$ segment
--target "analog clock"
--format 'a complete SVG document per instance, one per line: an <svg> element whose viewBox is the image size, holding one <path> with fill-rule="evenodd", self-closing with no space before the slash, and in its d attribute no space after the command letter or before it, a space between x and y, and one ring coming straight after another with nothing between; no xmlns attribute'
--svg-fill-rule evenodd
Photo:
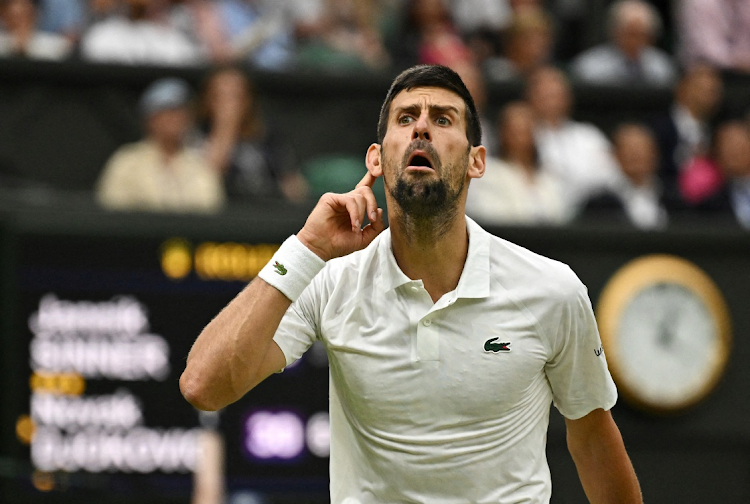
<svg viewBox="0 0 750 504"><path fill-rule="evenodd" d="M728 309L721 293L710 277L695 265L681 258L665 255L651 255L639 258L623 266L611 279L602 291L596 310L603 345L611 372L624 398L634 406L655 413L681 412L701 401L714 389L721 377L727 364L731 345L731 327Z"/></svg>

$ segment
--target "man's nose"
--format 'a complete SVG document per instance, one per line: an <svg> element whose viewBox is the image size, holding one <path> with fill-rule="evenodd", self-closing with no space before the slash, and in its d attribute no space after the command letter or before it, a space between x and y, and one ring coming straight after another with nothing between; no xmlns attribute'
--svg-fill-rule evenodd
<svg viewBox="0 0 750 504"><path fill-rule="evenodd" d="M429 119L426 114L421 114L415 123L413 132L412 137L413 140L420 139L431 141L431 135L429 129Z"/></svg>

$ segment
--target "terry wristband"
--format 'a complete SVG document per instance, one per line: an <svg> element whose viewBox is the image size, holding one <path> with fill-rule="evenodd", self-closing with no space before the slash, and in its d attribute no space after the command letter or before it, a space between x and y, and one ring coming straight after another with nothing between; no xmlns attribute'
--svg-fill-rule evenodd
<svg viewBox="0 0 750 504"><path fill-rule="evenodd" d="M259 272L258 276L269 284L277 289L293 302L297 299L317 274L325 265L325 261L300 242L295 234L285 240L266 266Z"/></svg>

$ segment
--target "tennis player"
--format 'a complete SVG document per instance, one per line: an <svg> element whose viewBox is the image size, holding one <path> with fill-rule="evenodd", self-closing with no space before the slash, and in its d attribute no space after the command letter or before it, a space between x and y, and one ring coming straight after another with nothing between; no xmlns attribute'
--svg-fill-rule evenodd
<svg viewBox="0 0 750 504"><path fill-rule="evenodd" d="M642 503L639 484L610 411L618 394L609 373L586 289L569 267L487 233L464 214L469 181L484 175L485 155L477 113L471 96L456 72L441 66L417 66L403 72L394 81L382 106L377 141L366 152L367 174L349 194L324 194L298 234L286 240L269 264L201 333L190 352L179 386L187 400L199 409L217 410L239 399L261 381L299 359L315 340L324 343L330 360L331 470L331 501L335 504L413 503L549 503L552 489L545 451L551 403L566 419L568 446L587 496L592 503ZM371 187L383 176L390 227L387 231Z"/></svg>

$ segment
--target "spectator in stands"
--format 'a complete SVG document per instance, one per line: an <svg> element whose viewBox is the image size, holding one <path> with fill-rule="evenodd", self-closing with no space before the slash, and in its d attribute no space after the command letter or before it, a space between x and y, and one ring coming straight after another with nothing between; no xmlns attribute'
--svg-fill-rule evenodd
<svg viewBox="0 0 750 504"><path fill-rule="evenodd" d="M198 48L201 60L220 63L228 61L232 56L222 16L216 3L212 0L169 0L170 5L168 19L170 25L176 28Z"/></svg>
<svg viewBox="0 0 750 504"><path fill-rule="evenodd" d="M552 16L555 20L555 41L554 60L567 62L584 50L586 46L585 42L589 31L588 26L593 22L598 24L600 18L591 12L593 4L590 0L547 0L546 4Z"/></svg>
<svg viewBox="0 0 750 504"><path fill-rule="evenodd" d="M124 10L125 6L122 0L88 0L88 5L86 11L86 19L85 26L89 27L96 23L102 22L111 17L115 17L121 15Z"/></svg>
<svg viewBox="0 0 750 504"><path fill-rule="evenodd" d="M471 50L461 37L454 23L446 3L442 0L407 0L404 22L401 32L399 47L400 51L396 56L396 63L399 68L404 68L418 63L429 64L440 64L451 68L460 73L460 68L474 65L474 56Z"/></svg>
<svg viewBox="0 0 750 504"><path fill-rule="evenodd" d="M251 81L240 68L228 66L213 71L206 80L199 107L199 123L202 139L202 146L212 167L223 178L227 194L233 198L245 200L273 197L299 202L307 197L307 184L296 165L296 160L289 146L284 143L272 132L263 119L259 101Z"/></svg>
<svg viewBox="0 0 750 504"><path fill-rule="evenodd" d="M651 126L655 133L660 153L661 165L659 174L663 187L665 204L673 208L679 208L687 202L680 189L678 181L680 173L691 160L707 154L710 138L710 124L722 99L723 91L723 83L719 74L711 67L704 65L698 65L685 72L675 87L673 104L669 112L654 119Z"/></svg>
<svg viewBox="0 0 750 504"><path fill-rule="evenodd" d="M651 5L641 0L618 0L609 9L609 28L610 42L592 48L582 53L573 60L571 67L573 77L590 83L619 85L642 84L664 86L672 85L676 77L676 71L671 56L653 45L660 34L662 24L658 11Z"/></svg>
<svg viewBox="0 0 750 504"><path fill-rule="evenodd" d="M459 33L470 48L478 64L482 67L487 59L500 57L502 53L501 41L502 33L510 23L512 18L512 10L508 0L464 0L449 2L449 7L452 18Z"/></svg>
<svg viewBox="0 0 750 504"><path fill-rule="evenodd" d="M62 60L70 55L72 48L71 41L60 35L41 31L37 27L38 2L30 0L0 0L0 57L16 57L41 60Z"/></svg>
<svg viewBox="0 0 750 504"><path fill-rule="evenodd" d="M731 212L739 224L746 229L750 229L750 129L747 124L740 121L727 121L718 128L715 137L715 160L726 182L718 192L702 206L706 209Z"/></svg>
<svg viewBox="0 0 750 504"><path fill-rule="evenodd" d="M101 205L108 209L125 210L185 212L206 212L218 210L224 202L224 193L219 175L200 152L187 146L187 134L194 123L190 106L191 93L189 85L181 79L168 78L158 80L147 88L140 101L140 110L144 117L147 133L144 139L136 143L124 146L117 150L107 163L97 184L96 195Z"/></svg>
<svg viewBox="0 0 750 504"><path fill-rule="evenodd" d="M563 200L562 186L555 176L541 168L537 149L534 138L534 115L530 106L524 102L516 101L507 105L500 111L498 124L500 151L500 157L487 157L485 176L470 183L466 207L466 214L480 222L492 225L511 224L515 225L562 224L568 218Z"/></svg>
<svg viewBox="0 0 750 504"><path fill-rule="evenodd" d="M449 4L449 8L456 27L461 34L465 37L470 37L474 34L479 32L486 31L492 33L499 33L510 23L512 14L511 6L509 0L463 0L461 1L454 1Z"/></svg>
<svg viewBox="0 0 750 504"><path fill-rule="evenodd" d="M689 67L699 63L711 65L719 69L745 73L750 72L750 2L743 0L682 0L675 3L678 31L679 53L684 66Z"/></svg>
<svg viewBox="0 0 750 504"><path fill-rule="evenodd" d="M205 61L201 56L200 50L192 41L176 28L168 23L168 5L158 0L125 0L126 6L125 12L110 16L92 25L83 36L81 43L81 54L83 58L90 61L129 64L148 64L172 66L196 65Z"/></svg>
<svg viewBox="0 0 750 504"><path fill-rule="evenodd" d="M610 142L604 134L595 126L573 120L570 115L573 104L572 92L566 77L560 70L548 66L537 71L529 77L526 88L526 95L536 117L535 136L542 166L563 181L568 215L575 215L583 202L592 194L614 187L620 177L616 162L612 154Z"/></svg>
<svg viewBox="0 0 750 504"><path fill-rule="evenodd" d="M231 49L233 60L247 62L256 67L274 70L286 69L292 65L295 54L295 30L297 15L295 2L287 0L218 0L217 4Z"/></svg>
<svg viewBox="0 0 750 504"><path fill-rule="evenodd" d="M80 42L87 31L94 25L102 22L109 18L124 15L125 7L123 0L83 0L85 4L83 8L83 16L78 35L78 48L80 52ZM73 1L71 0L53 0L56 1Z"/></svg>
<svg viewBox="0 0 750 504"><path fill-rule="evenodd" d="M525 79L536 70L551 62L554 40L553 23L548 14L541 8L528 7L517 10L512 18L512 22L503 33L504 43L504 52L503 57L486 60L485 67L489 79L495 81L514 79Z"/></svg>
<svg viewBox="0 0 750 504"><path fill-rule="evenodd" d="M43 31L55 33L65 36L69 41L75 45L78 41L86 23L86 4L85 0L40 0L39 4L40 10L40 14L38 20L38 28Z"/></svg>
<svg viewBox="0 0 750 504"><path fill-rule="evenodd" d="M693 177L705 178L709 173L713 183L713 191L700 193L701 198L691 200L692 208L706 215L728 217L737 222L744 228L750 229L750 128L743 121L730 120L720 124L713 134L710 155L691 165L682 175L681 183L686 183Z"/></svg>
<svg viewBox="0 0 750 504"><path fill-rule="evenodd" d="M710 146L707 152L698 154L681 167L677 176L680 200L680 207L695 208L699 207L712 198L720 191L725 182L722 170L717 161L715 141L718 137L714 135Z"/></svg>
<svg viewBox="0 0 750 504"><path fill-rule="evenodd" d="M659 165L659 154L653 134L650 129L639 123L625 123L618 127L612 137L615 155L622 176L617 184L609 190L592 196L585 205L580 220L592 219L609 221L616 220L629 223L639 229L662 229L668 224L668 214L661 201L660 183L657 176Z"/></svg>
<svg viewBox="0 0 750 504"><path fill-rule="evenodd" d="M482 143L487 150L487 155L497 156L499 152L498 141L495 120L487 116L487 86L484 75L478 65L468 63L457 68L457 72L461 77L473 98L482 129Z"/></svg>
<svg viewBox="0 0 750 504"><path fill-rule="evenodd" d="M379 13L377 0L325 0L325 9L317 24L309 27L305 36L300 39L297 56L299 65L310 67L321 67L381 70L390 65L390 59L379 30Z"/></svg>
<svg viewBox="0 0 750 504"><path fill-rule="evenodd" d="M514 13L518 13L522 12L527 9L536 10L545 7L545 0L509 0L510 6Z"/></svg>

